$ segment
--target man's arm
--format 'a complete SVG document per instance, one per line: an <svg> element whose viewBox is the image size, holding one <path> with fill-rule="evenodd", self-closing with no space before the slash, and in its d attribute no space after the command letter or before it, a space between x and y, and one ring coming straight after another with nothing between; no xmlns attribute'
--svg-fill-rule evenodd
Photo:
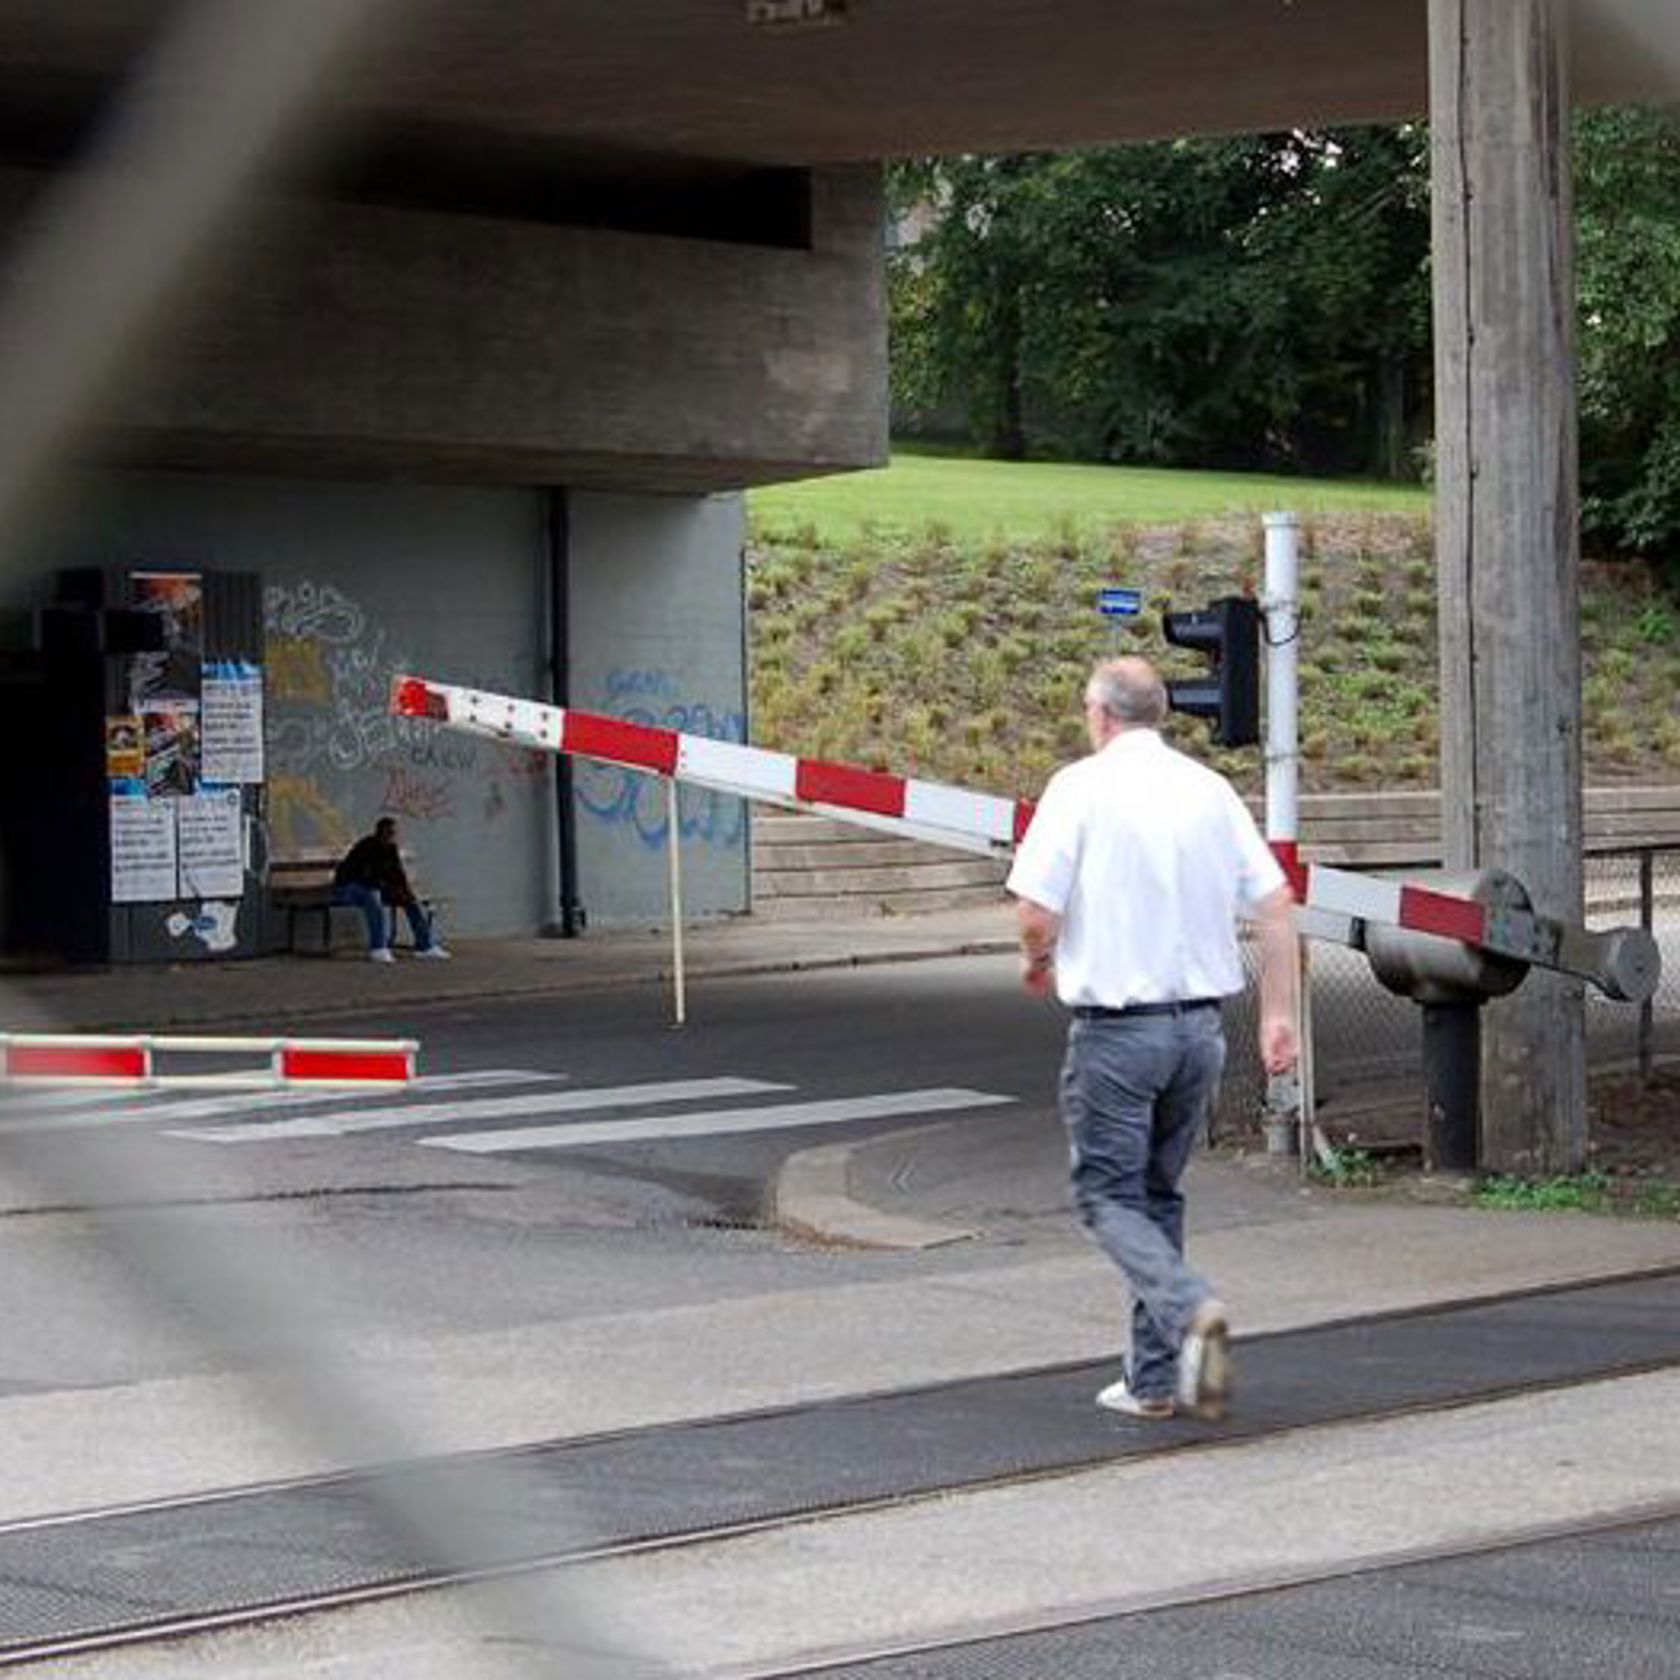
<svg viewBox="0 0 1680 1680"><path fill-rule="evenodd" d="M1022 962L1022 985L1032 996L1050 995L1054 981L1054 955L1061 919L1056 913L1026 898L1017 898L1017 923Z"/></svg>
<svg viewBox="0 0 1680 1680"><path fill-rule="evenodd" d="M1281 1074L1295 1065L1299 1051L1297 1023L1299 962L1292 893L1286 885L1263 897L1255 907L1260 948L1260 1054L1268 1074Z"/></svg>

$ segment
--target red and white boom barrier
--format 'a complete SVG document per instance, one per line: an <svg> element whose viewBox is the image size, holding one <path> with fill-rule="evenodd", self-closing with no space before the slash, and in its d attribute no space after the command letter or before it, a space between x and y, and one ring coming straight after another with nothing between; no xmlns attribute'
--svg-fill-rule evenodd
<svg viewBox="0 0 1680 1680"><path fill-rule="evenodd" d="M744 798L799 809L985 855L1008 857L1032 820L1033 804L851 766L809 759L403 675L392 684L393 712L526 746L600 760ZM1299 862L1293 841L1276 844L1297 897L1302 934L1363 949L1367 924L1438 936L1521 963L1562 971L1587 979L1616 1000L1640 1002L1653 995L1660 975L1660 955L1652 936L1637 927L1590 933L1507 901L1488 902L1420 885Z"/></svg>
<svg viewBox="0 0 1680 1680"><path fill-rule="evenodd" d="M327 1088L403 1085L415 1079L418 1043L411 1040L340 1040L206 1037L133 1034L0 1033L0 1085L89 1085L122 1088L201 1088L270 1089L316 1086ZM178 1064L205 1056L236 1065L192 1072Z"/></svg>
<svg viewBox="0 0 1680 1680"><path fill-rule="evenodd" d="M1033 805L941 784L764 749L401 675L393 684L392 710L399 715L430 719L455 729L616 764L747 799L816 813L986 855L1009 856L1031 818Z"/></svg>

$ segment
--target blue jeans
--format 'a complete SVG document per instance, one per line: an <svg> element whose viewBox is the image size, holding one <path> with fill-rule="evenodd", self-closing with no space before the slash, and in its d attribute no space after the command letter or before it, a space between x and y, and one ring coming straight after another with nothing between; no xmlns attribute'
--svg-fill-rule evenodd
<svg viewBox="0 0 1680 1680"><path fill-rule="evenodd" d="M333 904L354 906L362 911L367 925L370 949L388 948L391 941L391 922L389 910L377 889L360 883L349 883L333 887ZM430 948L433 942L431 922L423 906L411 901L402 907L408 919L416 950L423 951Z"/></svg>
<svg viewBox="0 0 1680 1680"><path fill-rule="evenodd" d="M1182 1012L1073 1020L1061 1075L1061 1109L1069 1133L1075 1201L1087 1230L1128 1279L1133 1299L1127 1382L1133 1393L1146 1398L1170 1397L1174 1390L1178 1350L1192 1316L1212 1290L1183 1260L1184 1199L1178 1187L1213 1100L1226 1057L1220 1011L1210 1006Z"/></svg>

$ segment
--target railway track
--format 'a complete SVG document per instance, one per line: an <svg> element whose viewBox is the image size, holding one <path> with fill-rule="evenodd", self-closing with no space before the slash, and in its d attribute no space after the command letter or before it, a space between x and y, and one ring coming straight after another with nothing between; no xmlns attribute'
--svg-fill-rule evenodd
<svg viewBox="0 0 1680 1680"><path fill-rule="evenodd" d="M0 1527L0 1666L166 1640L497 1576L687 1548L843 1515L911 1506L956 1492L1022 1487L1099 1468L1197 1454L1349 1425L1405 1418L1680 1367L1680 1272L1666 1271L1260 1336L1242 1342L1243 1406L1227 1423L1129 1426L1096 1411L1089 1397L1108 1366L1062 1365L784 1408L22 1522ZM978 1623L961 1639L837 1653L829 1672L936 1676L1051 1672L1052 1648L1031 1641L1071 1640L1061 1672L1078 1673L1083 1642L1117 1674L1101 1643L1117 1621L1207 1612L1205 1589L1196 1607L1157 1597L1095 1606L1065 1627ZM1261 1593L1322 1591L1370 1576L1370 1560L1351 1571L1322 1570L1313 1581L1259 1575L1228 1581L1214 1597L1233 1606ZM392 1513L446 1510L459 1520L445 1548ZM1631 1515L1653 1533L1680 1522L1680 1509L1658 1503ZM1424 1552L1381 1559L1387 1569L1429 1569L1438 1557ZM1516 1536L1534 1546L1580 1533L1580 1523ZM1486 1555L1511 1552L1509 1531Z"/></svg>

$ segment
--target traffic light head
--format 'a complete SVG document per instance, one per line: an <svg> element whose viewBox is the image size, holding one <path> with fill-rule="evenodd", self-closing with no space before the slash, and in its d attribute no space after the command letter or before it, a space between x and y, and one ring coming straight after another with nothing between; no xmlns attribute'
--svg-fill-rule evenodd
<svg viewBox="0 0 1680 1680"><path fill-rule="evenodd" d="M1212 720L1214 744L1226 747L1252 745L1259 741L1259 613L1255 602L1248 597L1230 596L1213 601L1205 610L1165 613L1162 628L1167 643L1188 648L1210 659L1210 669L1204 677L1166 683L1170 709Z"/></svg>

